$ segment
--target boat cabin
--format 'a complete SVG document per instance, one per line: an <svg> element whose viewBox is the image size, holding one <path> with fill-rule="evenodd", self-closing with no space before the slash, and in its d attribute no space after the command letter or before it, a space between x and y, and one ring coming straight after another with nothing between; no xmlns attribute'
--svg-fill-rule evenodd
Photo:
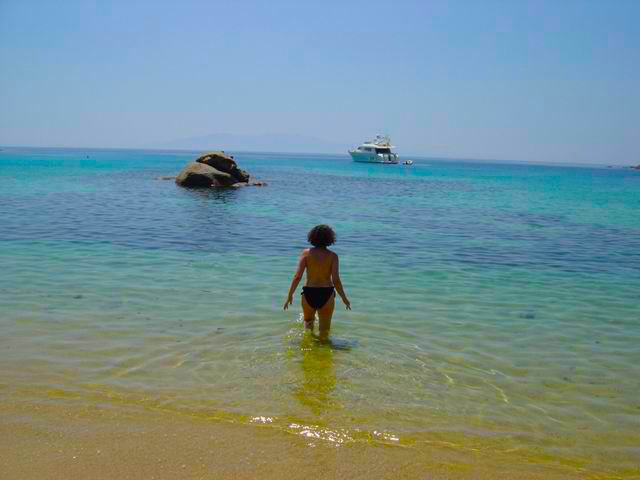
<svg viewBox="0 0 640 480"><path fill-rule="evenodd" d="M358 148L360 151L369 152L374 152L378 154L390 154L392 149L384 147L364 146L362 146Z"/></svg>

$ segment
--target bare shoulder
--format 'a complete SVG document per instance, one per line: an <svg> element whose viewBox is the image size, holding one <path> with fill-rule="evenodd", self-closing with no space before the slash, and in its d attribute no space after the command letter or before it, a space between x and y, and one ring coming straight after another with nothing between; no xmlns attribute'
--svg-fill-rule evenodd
<svg viewBox="0 0 640 480"><path fill-rule="evenodd" d="M335 261L339 259L338 254L334 252L330 250L329 250L332 261Z"/></svg>
<svg viewBox="0 0 640 480"><path fill-rule="evenodd" d="M310 249L308 248L306 249L304 249L301 255L301 257L307 257L309 255L310 251Z"/></svg>

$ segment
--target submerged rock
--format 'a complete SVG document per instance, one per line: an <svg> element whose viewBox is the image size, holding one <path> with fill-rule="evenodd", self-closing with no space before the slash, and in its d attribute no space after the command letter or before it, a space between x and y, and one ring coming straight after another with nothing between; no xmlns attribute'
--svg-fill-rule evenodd
<svg viewBox="0 0 640 480"><path fill-rule="evenodd" d="M232 186L232 187L237 188L249 186L259 186L257 187L263 186L267 186L267 183L262 181L250 181L248 182L240 182L233 185Z"/></svg>

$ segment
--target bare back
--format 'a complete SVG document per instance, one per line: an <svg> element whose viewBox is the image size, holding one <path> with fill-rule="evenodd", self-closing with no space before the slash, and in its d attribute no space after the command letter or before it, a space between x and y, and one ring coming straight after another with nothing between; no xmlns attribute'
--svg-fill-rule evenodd
<svg viewBox="0 0 640 480"><path fill-rule="evenodd" d="M313 329L313 320L317 312L320 322L320 331L321 337L328 335L334 308L336 294L340 296L347 309L351 310L351 305L344 290L340 276L338 255L324 247L314 247L309 249L305 249L300 257L296 271L292 280L284 307L285 311L293 302L293 295L306 271L306 284L303 288L302 301L305 323L306 328ZM331 245L335 239L335 235L329 227L321 225L315 228L323 227L333 233L327 244ZM310 238L310 243L314 244Z"/></svg>
<svg viewBox="0 0 640 480"><path fill-rule="evenodd" d="M305 250L304 255L306 262L306 286L313 287L329 287L333 286L332 275L335 260L337 256L335 253L325 248L312 248Z"/></svg>

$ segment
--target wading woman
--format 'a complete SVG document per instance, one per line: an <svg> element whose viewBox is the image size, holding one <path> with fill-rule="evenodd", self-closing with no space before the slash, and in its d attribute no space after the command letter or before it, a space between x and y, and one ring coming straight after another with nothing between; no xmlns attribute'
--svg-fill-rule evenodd
<svg viewBox="0 0 640 480"><path fill-rule="evenodd" d="M347 309L351 309L350 303L343 289L339 274L339 260L338 255L327 248L336 242L335 232L328 225L318 225L310 230L307 237L309 242L313 247L303 251L298 264L297 270L292 280L287 299L284 305L286 311L293 301L293 295L306 270L306 283L302 290L302 303L305 327L313 332L316 311L319 319L319 330L320 338L324 339L328 337L335 305L335 291L340 296Z"/></svg>

